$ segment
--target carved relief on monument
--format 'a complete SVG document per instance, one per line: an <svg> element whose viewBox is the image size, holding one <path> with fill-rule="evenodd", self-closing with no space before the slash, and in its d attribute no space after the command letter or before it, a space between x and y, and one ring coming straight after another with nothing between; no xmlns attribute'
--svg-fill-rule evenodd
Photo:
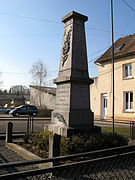
<svg viewBox="0 0 135 180"><path fill-rule="evenodd" d="M63 116L64 115L62 115L59 113L54 113L53 116L58 119L58 121L64 124L65 125L67 125L65 120Z"/></svg>
<svg viewBox="0 0 135 180"><path fill-rule="evenodd" d="M68 32L66 34L66 30L65 28L63 40L62 55L62 63L63 61L62 66L63 68L64 64L66 61L68 57L70 48L70 39L72 30L72 26L70 26L70 28Z"/></svg>

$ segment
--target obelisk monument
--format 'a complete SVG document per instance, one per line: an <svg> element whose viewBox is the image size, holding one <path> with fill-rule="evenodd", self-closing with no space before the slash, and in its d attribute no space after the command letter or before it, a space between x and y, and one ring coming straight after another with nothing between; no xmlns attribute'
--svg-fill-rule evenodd
<svg viewBox="0 0 135 180"><path fill-rule="evenodd" d="M64 30L63 37L61 54L59 70L58 78L53 81L57 85L56 96L56 105L54 110L51 116L51 125L49 125L49 130L59 134L67 136L68 131L72 130L81 129L88 129L93 127L93 113L90 109L90 86L93 82L93 80L89 78L88 70L87 53L86 44L85 31L85 27L84 23L88 20L88 17L80 14L73 11L68 14L61 19L64 24Z"/></svg>

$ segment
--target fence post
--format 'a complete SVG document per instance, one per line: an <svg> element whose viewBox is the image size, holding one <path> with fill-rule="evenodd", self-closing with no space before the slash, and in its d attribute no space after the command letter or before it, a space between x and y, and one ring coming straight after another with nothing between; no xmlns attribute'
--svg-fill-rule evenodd
<svg viewBox="0 0 135 180"><path fill-rule="evenodd" d="M12 141L12 134L13 124L14 123L10 122L6 125L6 141L7 143L11 143Z"/></svg>
<svg viewBox="0 0 135 180"><path fill-rule="evenodd" d="M29 118L29 130L31 133L31 118Z"/></svg>
<svg viewBox="0 0 135 180"><path fill-rule="evenodd" d="M30 118L32 119L31 127L31 131L33 134L33 124L34 118Z"/></svg>
<svg viewBox="0 0 135 180"><path fill-rule="evenodd" d="M133 121L131 124L131 137L133 140Z"/></svg>
<svg viewBox="0 0 135 180"><path fill-rule="evenodd" d="M28 133L32 132L33 134L33 124L34 118L28 118L27 121L27 133Z"/></svg>
<svg viewBox="0 0 135 180"><path fill-rule="evenodd" d="M132 137L131 132L131 120L130 123L130 139Z"/></svg>
<svg viewBox="0 0 135 180"><path fill-rule="evenodd" d="M29 133L29 117L27 120L27 133Z"/></svg>
<svg viewBox="0 0 135 180"><path fill-rule="evenodd" d="M132 137L131 137L133 140L134 136L135 126L135 122L132 122Z"/></svg>
<svg viewBox="0 0 135 180"><path fill-rule="evenodd" d="M49 138L49 158L51 158L55 157L60 156L60 147L61 135L59 135L55 133L50 133ZM58 162L54 162L50 165L53 166L58 165Z"/></svg>

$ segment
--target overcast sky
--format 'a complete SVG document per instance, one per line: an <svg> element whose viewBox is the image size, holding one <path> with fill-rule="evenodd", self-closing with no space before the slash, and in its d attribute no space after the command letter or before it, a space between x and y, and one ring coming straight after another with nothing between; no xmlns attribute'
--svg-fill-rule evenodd
<svg viewBox="0 0 135 180"><path fill-rule="evenodd" d="M24 85L29 86L32 81L31 77L30 70L34 62L35 62L39 59L43 59L43 60L46 65L48 70L47 85L52 87L52 79L57 77L59 66L63 32L64 26L60 19L71 11L75 11L88 16L88 20L85 25L86 27L86 33L87 51L89 66L89 71L90 77L98 76L97 70L97 66L93 63L111 44L111 31L110 0L40 0L0 0L0 71L1 73L0 80L3 80L2 88L6 89L13 85ZM115 33L114 38L116 40L121 37L131 34L135 33L135 26L134 22L135 16L135 0L114 0L114 29Z"/></svg>

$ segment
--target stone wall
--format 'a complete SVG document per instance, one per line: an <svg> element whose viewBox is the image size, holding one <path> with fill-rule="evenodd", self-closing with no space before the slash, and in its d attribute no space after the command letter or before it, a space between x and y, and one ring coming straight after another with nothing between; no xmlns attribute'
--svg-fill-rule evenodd
<svg viewBox="0 0 135 180"><path fill-rule="evenodd" d="M41 109L52 109L50 110L54 109L56 101L55 103L56 96L54 95L56 94L52 94L48 92L46 92L42 90L41 91ZM39 109L40 107L40 90L36 88L33 86L34 87L30 87L30 104L37 106Z"/></svg>

